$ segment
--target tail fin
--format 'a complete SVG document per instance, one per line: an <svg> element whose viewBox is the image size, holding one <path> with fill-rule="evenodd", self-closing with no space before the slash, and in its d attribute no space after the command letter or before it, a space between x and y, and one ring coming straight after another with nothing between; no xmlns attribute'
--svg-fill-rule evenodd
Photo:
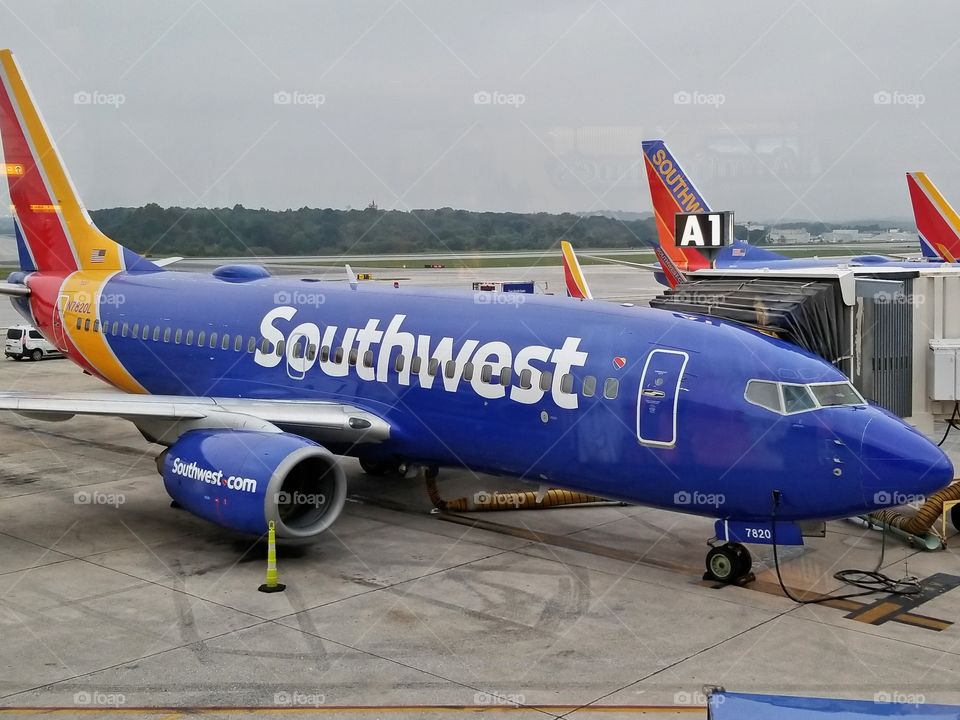
<svg viewBox="0 0 960 720"><path fill-rule="evenodd" d="M683 212L706 212L711 209L673 157L662 140L650 140L642 144L660 246L673 262L682 270L691 271L711 266L708 258L696 249L690 248L683 249L675 247L674 234L675 214Z"/></svg>
<svg viewBox="0 0 960 720"><path fill-rule="evenodd" d="M655 246L654 251L662 269L663 273L663 279L668 286L672 289L676 287L687 280L685 273L677 266L661 246Z"/></svg>
<svg viewBox="0 0 960 720"><path fill-rule="evenodd" d="M70 272L78 270L159 270L156 266L106 237L96 228L80 200L49 132L35 104L12 53L8 50L0 50L0 133L10 194L27 258L21 253L21 269L56 272Z"/></svg>
<svg viewBox="0 0 960 720"><path fill-rule="evenodd" d="M934 185L923 172L907 173L907 183L913 207L922 253L930 258L930 252L948 262L957 262L960 257L960 217Z"/></svg>
<svg viewBox="0 0 960 720"><path fill-rule="evenodd" d="M572 297L582 299L593 299L580 265L572 246L568 241L564 240L560 242L563 259L564 278L568 297Z"/></svg>

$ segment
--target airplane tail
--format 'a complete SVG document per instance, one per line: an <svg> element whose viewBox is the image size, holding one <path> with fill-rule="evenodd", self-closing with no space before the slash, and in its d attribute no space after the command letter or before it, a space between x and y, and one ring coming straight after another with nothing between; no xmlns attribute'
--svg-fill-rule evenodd
<svg viewBox="0 0 960 720"><path fill-rule="evenodd" d="M0 51L0 137L3 146L4 168L15 215L21 269L27 271L71 272L79 270L133 270L154 271L160 268L108 238L96 228L82 204L51 136L35 104L11 51L4 49Z"/></svg>
<svg viewBox="0 0 960 720"><path fill-rule="evenodd" d="M566 287L567 296L582 299L594 299L588 286L577 257L570 243L565 240L561 240L561 248L563 260L564 279Z"/></svg>
<svg viewBox="0 0 960 720"><path fill-rule="evenodd" d="M674 238L674 226L676 213L709 212L709 206L680 167L662 140L643 141L642 146L660 245L663 251L678 268L685 271L693 271L711 266L708 258L695 248L676 248Z"/></svg>
<svg viewBox="0 0 960 720"><path fill-rule="evenodd" d="M677 266L661 246L657 245L653 249L662 269L662 279L658 276L658 281L669 286L672 290L680 284L686 282L687 278L686 274Z"/></svg>
<svg viewBox="0 0 960 720"><path fill-rule="evenodd" d="M923 172L907 173L907 183L913 207L922 252L925 257L939 257L948 262L957 262L960 257L960 217L935 186Z"/></svg>

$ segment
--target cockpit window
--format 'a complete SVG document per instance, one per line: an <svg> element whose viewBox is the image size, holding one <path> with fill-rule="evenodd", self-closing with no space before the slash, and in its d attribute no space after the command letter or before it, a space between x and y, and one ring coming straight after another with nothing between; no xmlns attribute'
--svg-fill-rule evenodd
<svg viewBox="0 0 960 720"><path fill-rule="evenodd" d="M780 396L777 383L773 382L756 380L752 380L748 382L745 394L745 398L750 402L770 410L774 412L781 413Z"/></svg>
<svg viewBox="0 0 960 720"><path fill-rule="evenodd" d="M785 412L789 414L812 409L816 407L816 403L805 385L781 384Z"/></svg>
<svg viewBox="0 0 960 720"><path fill-rule="evenodd" d="M840 383L828 383L811 385L810 387L819 405L826 407L832 406L859 405L866 404L862 397L850 383L842 382Z"/></svg>

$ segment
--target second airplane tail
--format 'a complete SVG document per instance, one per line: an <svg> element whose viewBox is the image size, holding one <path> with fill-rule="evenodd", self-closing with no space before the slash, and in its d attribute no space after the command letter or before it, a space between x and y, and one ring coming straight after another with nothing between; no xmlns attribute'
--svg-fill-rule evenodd
<svg viewBox="0 0 960 720"><path fill-rule="evenodd" d="M15 214L22 271L72 272L79 270L139 270L154 271L160 268L107 237L96 228L81 202L54 142L32 98L11 50L0 50L0 137L3 147L4 169Z"/></svg>
<svg viewBox="0 0 960 720"><path fill-rule="evenodd" d="M907 173L907 182L915 217L922 253L927 257L939 257L948 262L957 262L960 257L960 217L924 172Z"/></svg>

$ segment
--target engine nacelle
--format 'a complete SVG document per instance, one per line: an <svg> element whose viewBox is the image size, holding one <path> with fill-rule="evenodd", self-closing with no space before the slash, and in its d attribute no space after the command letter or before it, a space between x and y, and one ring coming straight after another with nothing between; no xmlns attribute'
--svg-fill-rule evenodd
<svg viewBox="0 0 960 720"><path fill-rule="evenodd" d="M227 430L194 430L183 434L162 456L162 476L167 493L186 510L218 525L242 532L260 535L267 531L269 521L274 521L277 537L310 538L327 529L339 515L345 502L347 488L345 474L334 456L326 448L294 434Z"/></svg>

